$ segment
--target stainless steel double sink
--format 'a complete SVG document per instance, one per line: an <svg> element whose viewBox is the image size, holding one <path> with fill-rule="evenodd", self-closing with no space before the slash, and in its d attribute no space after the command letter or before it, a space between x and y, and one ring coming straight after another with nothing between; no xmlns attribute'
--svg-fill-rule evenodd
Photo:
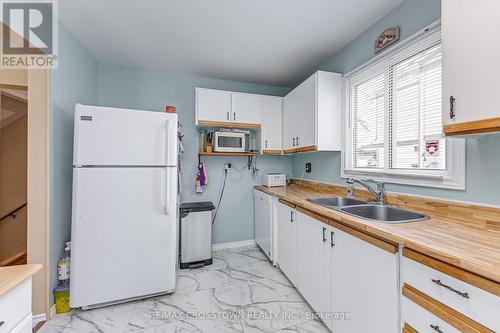
<svg viewBox="0 0 500 333"><path fill-rule="evenodd" d="M428 216L415 212L398 208L394 206L382 204L374 204L363 201L345 197L328 197L324 198L308 198L307 200L311 202L333 210L340 211L353 216L373 221L382 222L391 224L413 222L428 220Z"/></svg>

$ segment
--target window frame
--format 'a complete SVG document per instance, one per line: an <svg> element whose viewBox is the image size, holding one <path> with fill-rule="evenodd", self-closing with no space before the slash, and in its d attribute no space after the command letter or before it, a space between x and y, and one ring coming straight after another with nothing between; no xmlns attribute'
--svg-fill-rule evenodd
<svg viewBox="0 0 500 333"><path fill-rule="evenodd" d="M372 59L344 76L343 123L341 164L342 162L341 174L342 178L356 177L371 178L388 183L465 190L465 140L461 138L446 138L446 170L390 169L390 141L388 136L392 135L390 122L389 73L393 66L423 51L441 43L441 23L437 21ZM382 73L385 77L385 107L384 116L385 122L384 135L384 168L352 168L353 131L350 129L351 123L352 88L357 85Z"/></svg>

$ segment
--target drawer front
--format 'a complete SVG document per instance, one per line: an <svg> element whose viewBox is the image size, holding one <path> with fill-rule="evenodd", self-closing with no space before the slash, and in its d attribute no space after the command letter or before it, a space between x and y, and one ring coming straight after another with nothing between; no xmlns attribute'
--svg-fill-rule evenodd
<svg viewBox="0 0 500 333"><path fill-rule="evenodd" d="M405 297L402 297L401 306L401 312L403 327L405 323L409 325L419 333L459 333L461 332L443 320L439 318L413 302L409 299Z"/></svg>
<svg viewBox="0 0 500 333"><path fill-rule="evenodd" d="M403 281L438 301L444 304L483 325L495 331L500 331L500 320L497 319L500 312L500 297L464 282L432 268L405 257L403 257L402 271ZM468 298L457 293L467 293Z"/></svg>
<svg viewBox="0 0 500 333"><path fill-rule="evenodd" d="M11 332L12 333L32 333L32 313L31 313L25 317L18 325L18 326L14 328Z"/></svg>
<svg viewBox="0 0 500 333"><path fill-rule="evenodd" d="M30 277L0 297L0 321L5 323L0 327L0 333L5 333L10 332L22 322L27 316L31 316L31 278Z"/></svg>

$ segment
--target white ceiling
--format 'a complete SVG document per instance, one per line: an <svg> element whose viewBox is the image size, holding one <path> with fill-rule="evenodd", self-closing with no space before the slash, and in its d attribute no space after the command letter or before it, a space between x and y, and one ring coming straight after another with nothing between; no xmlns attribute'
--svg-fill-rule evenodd
<svg viewBox="0 0 500 333"><path fill-rule="evenodd" d="M342 47L399 4L403 0L139 0L59 0L61 19L66 26L100 62L133 66L157 70L169 70L180 71L208 77L248 82L289 86L295 84Z"/></svg>

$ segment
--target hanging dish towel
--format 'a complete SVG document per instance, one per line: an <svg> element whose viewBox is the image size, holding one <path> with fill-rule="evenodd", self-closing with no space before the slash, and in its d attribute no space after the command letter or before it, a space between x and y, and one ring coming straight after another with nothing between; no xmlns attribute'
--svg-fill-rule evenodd
<svg viewBox="0 0 500 333"><path fill-rule="evenodd" d="M198 166L200 181L200 185L203 186L207 186L208 184L208 176L205 164L204 162L203 162L198 165Z"/></svg>

